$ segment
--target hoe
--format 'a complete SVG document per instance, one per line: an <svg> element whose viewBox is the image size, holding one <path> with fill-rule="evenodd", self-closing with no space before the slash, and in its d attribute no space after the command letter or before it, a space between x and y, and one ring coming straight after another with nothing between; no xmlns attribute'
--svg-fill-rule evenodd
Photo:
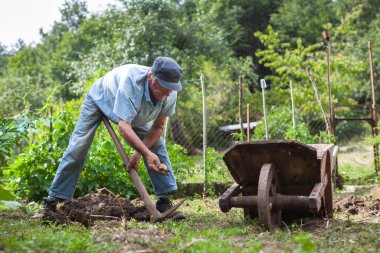
<svg viewBox="0 0 380 253"><path fill-rule="evenodd" d="M140 196L144 203L149 213L151 222L159 222L164 220L171 214L180 206L185 202L184 198L175 205L165 212L161 213L156 209L155 205L150 198L145 188L138 175L136 170L127 168L128 162L129 164L129 159L118 138L115 132L108 119L103 116L102 119L114 142L122 158L126 171L128 171L131 177L134 184L138 191ZM160 170L161 170L163 174L167 174L168 170L166 166L160 166Z"/></svg>

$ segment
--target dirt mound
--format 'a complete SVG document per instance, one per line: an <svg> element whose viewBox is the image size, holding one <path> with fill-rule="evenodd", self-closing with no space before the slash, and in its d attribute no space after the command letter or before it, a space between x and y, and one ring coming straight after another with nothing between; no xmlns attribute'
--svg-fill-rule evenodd
<svg viewBox="0 0 380 253"><path fill-rule="evenodd" d="M334 211L337 212L341 212L349 214L362 215L371 215L380 216L380 199L374 199L370 196L364 197L352 196L350 196L346 198L339 201L334 204Z"/></svg>
<svg viewBox="0 0 380 253"><path fill-rule="evenodd" d="M121 220L124 216L128 221L132 218L141 221L149 221L150 217L145 205L140 201L130 201L129 199L118 196L106 189L102 189L95 192L93 192L81 197L66 202L62 205L58 206L56 211L48 210L43 214L42 220L46 221L50 221L57 224L65 224L73 222L78 222L86 226L92 225L95 220Z"/></svg>

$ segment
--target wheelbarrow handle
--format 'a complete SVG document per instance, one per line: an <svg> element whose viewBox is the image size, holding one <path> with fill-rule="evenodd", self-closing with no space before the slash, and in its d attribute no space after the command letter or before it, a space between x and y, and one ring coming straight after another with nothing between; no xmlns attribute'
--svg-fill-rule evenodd
<svg viewBox="0 0 380 253"><path fill-rule="evenodd" d="M130 175L132 180L138 191L141 198L145 204L146 207L148 211L151 216L152 221L153 221L157 220L160 215L151 199L150 198L146 189L140 179L136 170L134 169L128 169L127 167L129 163L129 159L116 134L108 119L104 116L102 116L102 120L111 136L112 140L113 140L117 148L117 149L121 156L126 170Z"/></svg>

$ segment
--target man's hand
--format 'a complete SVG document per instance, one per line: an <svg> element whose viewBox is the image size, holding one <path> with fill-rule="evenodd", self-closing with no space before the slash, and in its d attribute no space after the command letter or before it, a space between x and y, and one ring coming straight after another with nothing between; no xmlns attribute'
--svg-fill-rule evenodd
<svg viewBox="0 0 380 253"><path fill-rule="evenodd" d="M139 159L143 156L148 165L149 170L153 172L163 174L167 174L167 169L163 168L159 159L156 154L152 153L149 149L151 147L158 141L162 133L163 127L166 117L162 116L158 116L154 123L152 127L148 132L143 141L142 142L133 130L131 125L123 120L119 120L118 124L119 126L119 132L122 137L126 140L128 144L132 146L136 151L132 156L128 165L127 169L133 169L138 170Z"/></svg>
<svg viewBox="0 0 380 253"><path fill-rule="evenodd" d="M129 163L127 167L129 169L133 169L137 171L138 171L139 162L141 157L141 154L137 152L134 152L130 159Z"/></svg>
<svg viewBox="0 0 380 253"><path fill-rule="evenodd" d="M147 163L149 168L152 172L161 173L162 173L159 167L161 164L159 158L154 153L150 152L144 157Z"/></svg>

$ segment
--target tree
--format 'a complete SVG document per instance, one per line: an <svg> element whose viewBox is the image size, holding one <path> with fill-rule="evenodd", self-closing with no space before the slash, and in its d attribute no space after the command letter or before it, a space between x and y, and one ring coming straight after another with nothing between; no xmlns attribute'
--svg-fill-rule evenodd
<svg viewBox="0 0 380 253"><path fill-rule="evenodd" d="M88 13L87 7L87 3L85 1L79 0L65 0L65 1L63 5L61 9L60 7L61 18L61 22L67 26L67 27L70 31L74 30L75 31L79 29L83 21L86 20Z"/></svg>
<svg viewBox="0 0 380 253"><path fill-rule="evenodd" d="M0 43L0 76L1 76L5 73L7 69L7 65L9 56L9 54L6 49L6 46Z"/></svg>
<svg viewBox="0 0 380 253"><path fill-rule="evenodd" d="M288 41L295 44L298 38L301 38L308 45L322 41L322 37L321 35L325 25L329 23L334 25L338 23L339 19L336 15L334 8L335 1L329 0L316 0L312 1L294 0L284 0L277 12L271 14L270 22L275 30L281 35L283 36L283 41Z"/></svg>

